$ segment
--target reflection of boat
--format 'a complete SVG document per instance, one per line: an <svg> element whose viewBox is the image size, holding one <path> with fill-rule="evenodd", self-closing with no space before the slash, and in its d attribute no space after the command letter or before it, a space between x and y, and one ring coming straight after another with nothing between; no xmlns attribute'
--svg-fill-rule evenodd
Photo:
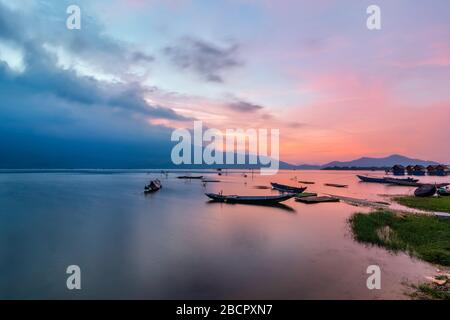
<svg viewBox="0 0 450 320"><path fill-rule="evenodd" d="M212 179L207 179L203 178L202 181L202 182L207 183L216 183L221 182L220 180Z"/></svg>
<svg viewBox="0 0 450 320"><path fill-rule="evenodd" d="M157 179L155 180L151 180L149 184L145 186L144 191L144 193L150 193L158 191L162 187L161 182Z"/></svg>
<svg viewBox="0 0 450 320"><path fill-rule="evenodd" d="M181 179L201 179L204 177L202 176L179 176L176 178Z"/></svg>
<svg viewBox="0 0 450 320"><path fill-rule="evenodd" d="M330 183L326 183L323 185L328 186L340 188L344 188L348 187L348 185L338 184Z"/></svg>
<svg viewBox="0 0 450 320"><path fill-rule="evenodd" d="M272 187L277 190L282 192L295 193L301 193L307 189L307 187L302 187L300 188L286 185L275 183L271 183Z"/></svg>
<svg viewBox="0 0 450 320"><path fill-rule="evenodd" d="M290 194L286 194L275 196L244 196L230 195L226 195L211 193L204 194L214 201L230 203L255 204L275 204L280 202L285 201L295 196L295 193Z"/></svg>
<svg viewBox="0 0 450 320"><path fill-rule="evenodd" d="M447 188L442 187L437 190L437 194L441 196L450 196L450 190Z"/></svg>
<svg viewBox="0 0 450 320"><path fill-rule="evenodd" d="M433 196L436 192L436 187L435 185L425 184L426 185L422 185L414 191L414 195L417 197L428 197Z"/></svg>

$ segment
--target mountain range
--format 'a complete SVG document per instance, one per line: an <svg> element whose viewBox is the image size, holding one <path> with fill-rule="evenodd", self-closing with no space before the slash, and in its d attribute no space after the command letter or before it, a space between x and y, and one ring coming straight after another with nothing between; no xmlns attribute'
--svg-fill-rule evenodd
<svg viewBox="0 0 450 320"><path fill-rule="evenodd" d="M282 161L279 162L279 169L287 169L294 170L292 169L305 170L318 170L328 168L370 168L374 167L379 168L389 168L397 164L405 166L410 165L421 165L426 166L439 164L438 162L411 158L397 154L389 155L391 156L377 158L373 157L363 157L349 161L333 161L322 165L304 164L297 165ZM247 164L237 165L239 164L231 165L222 164L220 165L183 165L177 166L170 164L168 168L192 169L195 168L199 169L210 168L214 169L217 168L232 168L236 169L259 168L261 165L251 165ZM248 156L246 156L246 160L248 160Z"/></svg>
<svg viewBox="0 0 450 320"><path fill-rule="evenodd" d="M362 157L354 160L348 161L334 161L321 165L307 165L309 164L295 166L295 168L300 169L321 169L335 167L355 167L362 168L376 167L380 168L385 167L391 167L397 164L405 166L410 165L421 165L426 166L431 165L435 165L439 164L438 162L427 160L416 159L396 154L385 157L378 158L372 157Z"/></svg>

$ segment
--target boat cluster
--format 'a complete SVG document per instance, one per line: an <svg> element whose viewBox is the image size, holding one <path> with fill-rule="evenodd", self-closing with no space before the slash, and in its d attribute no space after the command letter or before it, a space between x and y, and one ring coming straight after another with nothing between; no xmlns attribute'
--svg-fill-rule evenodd
<svg viewBox="0 0 450 320"><path fill-rule="evenodd" d="M403 186L417 187L413 194L418 197L427 197L434 196L436 193L441 196L450 196L450 191L447 187L448 183L437 184L421 183L418 179L410 178L411 177L406 178L376 177L371 177L367 176L357 175L357 176L362 182L381 183Z"/></svg>
<svg viewBox="0 0 450 320"><path fill-rule="evenodd" d="M331 202L337 202L341 200L345 202L361 202L360 199L347 198L333 195L327 196L317 196L317 193L305 193L306 187L301 187L286 185L274 182L271 182L272 189L279 191L280 195L252 196L224 195L221 193L205 193L205 195L213 201L219 202L232 203L257 204L266 205L274 205L292 198L299 202L310 204L312 203ZM394 185L416 187L414 194L418 197L428 197L437 194L441 196L450 196L450 190L446 187L450 184L431 184L421 183L418 179L410 178L374 177L356 175L362 182L379 183ZM151 181L145 186L144 193L152 193L160 190L162 186L160 181L157 179ZM178 176L177 179L193 180L200 180L205 184L211 182L220 182L220 180L207 179L202 176ZM346 189L347 185L332 183L325 183L326 186ZM380 205L380 203L371 203L371 205ZM309 184L314 184L314 182L309 182Z"/></svg>

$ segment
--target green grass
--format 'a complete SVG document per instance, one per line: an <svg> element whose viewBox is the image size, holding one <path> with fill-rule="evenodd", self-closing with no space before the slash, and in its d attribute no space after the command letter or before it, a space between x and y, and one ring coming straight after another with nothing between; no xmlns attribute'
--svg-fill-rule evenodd
<svg viewBox="0 0 450 320"><path fill-rule="evenodd" d="M420 284L419 286L415 287L416 290L421 293L428 297L430 297L434 299L449 300L450 300L450 291L448 291L446 287L442 287L434 285L428 284ZM412 295L414 297L418 295Z"/></svg>
<svg viewBox="0 0 450 320"><path fill-rule="evenodd" d="M387 211L375 211L368 214L360 213L354 214L349 220L354 236L357 241L381 246L394 251L404 251L423 260L445 266L450 266L450 220L443 220L433 216L421 215L414 215L398 216L391 212Z"/></svg>
<svg viewBox="0 0 450 320"><path fill-rule="evenodd" d="M427 197L423 198L410 196L403 197L397 197L393 199L403 205L410 207L429 211L433 211L446 212L450 213L450 196L442 197Z"/></svg>

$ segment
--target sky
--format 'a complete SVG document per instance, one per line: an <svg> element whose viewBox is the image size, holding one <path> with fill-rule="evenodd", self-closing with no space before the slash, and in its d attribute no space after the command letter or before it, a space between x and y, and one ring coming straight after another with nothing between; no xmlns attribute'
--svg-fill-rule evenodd
<svg viewBox="0 0 450 320"><path fill-rule="evenodd" d="M0 0L0 168L27 167L142 167L162 165L168 161L173 143L169 138L175 128L192 128L195 120L202 120L205 126L221 130L236 128L280 129L280 159L287 162L320 164L335 160L349 160L363 156L381 157L396 153L422 159L450 163L449 133L450 105L450 3L445 0L436 0L431 3L417 0L344 0L340 1L322 0L230 0L224 1L190 0L96 0L76 1ZM73 3L81 8L81 30L66 29L66 8ZM368 30L366 7L376 3L381 9L381 30Z"/></svg>

